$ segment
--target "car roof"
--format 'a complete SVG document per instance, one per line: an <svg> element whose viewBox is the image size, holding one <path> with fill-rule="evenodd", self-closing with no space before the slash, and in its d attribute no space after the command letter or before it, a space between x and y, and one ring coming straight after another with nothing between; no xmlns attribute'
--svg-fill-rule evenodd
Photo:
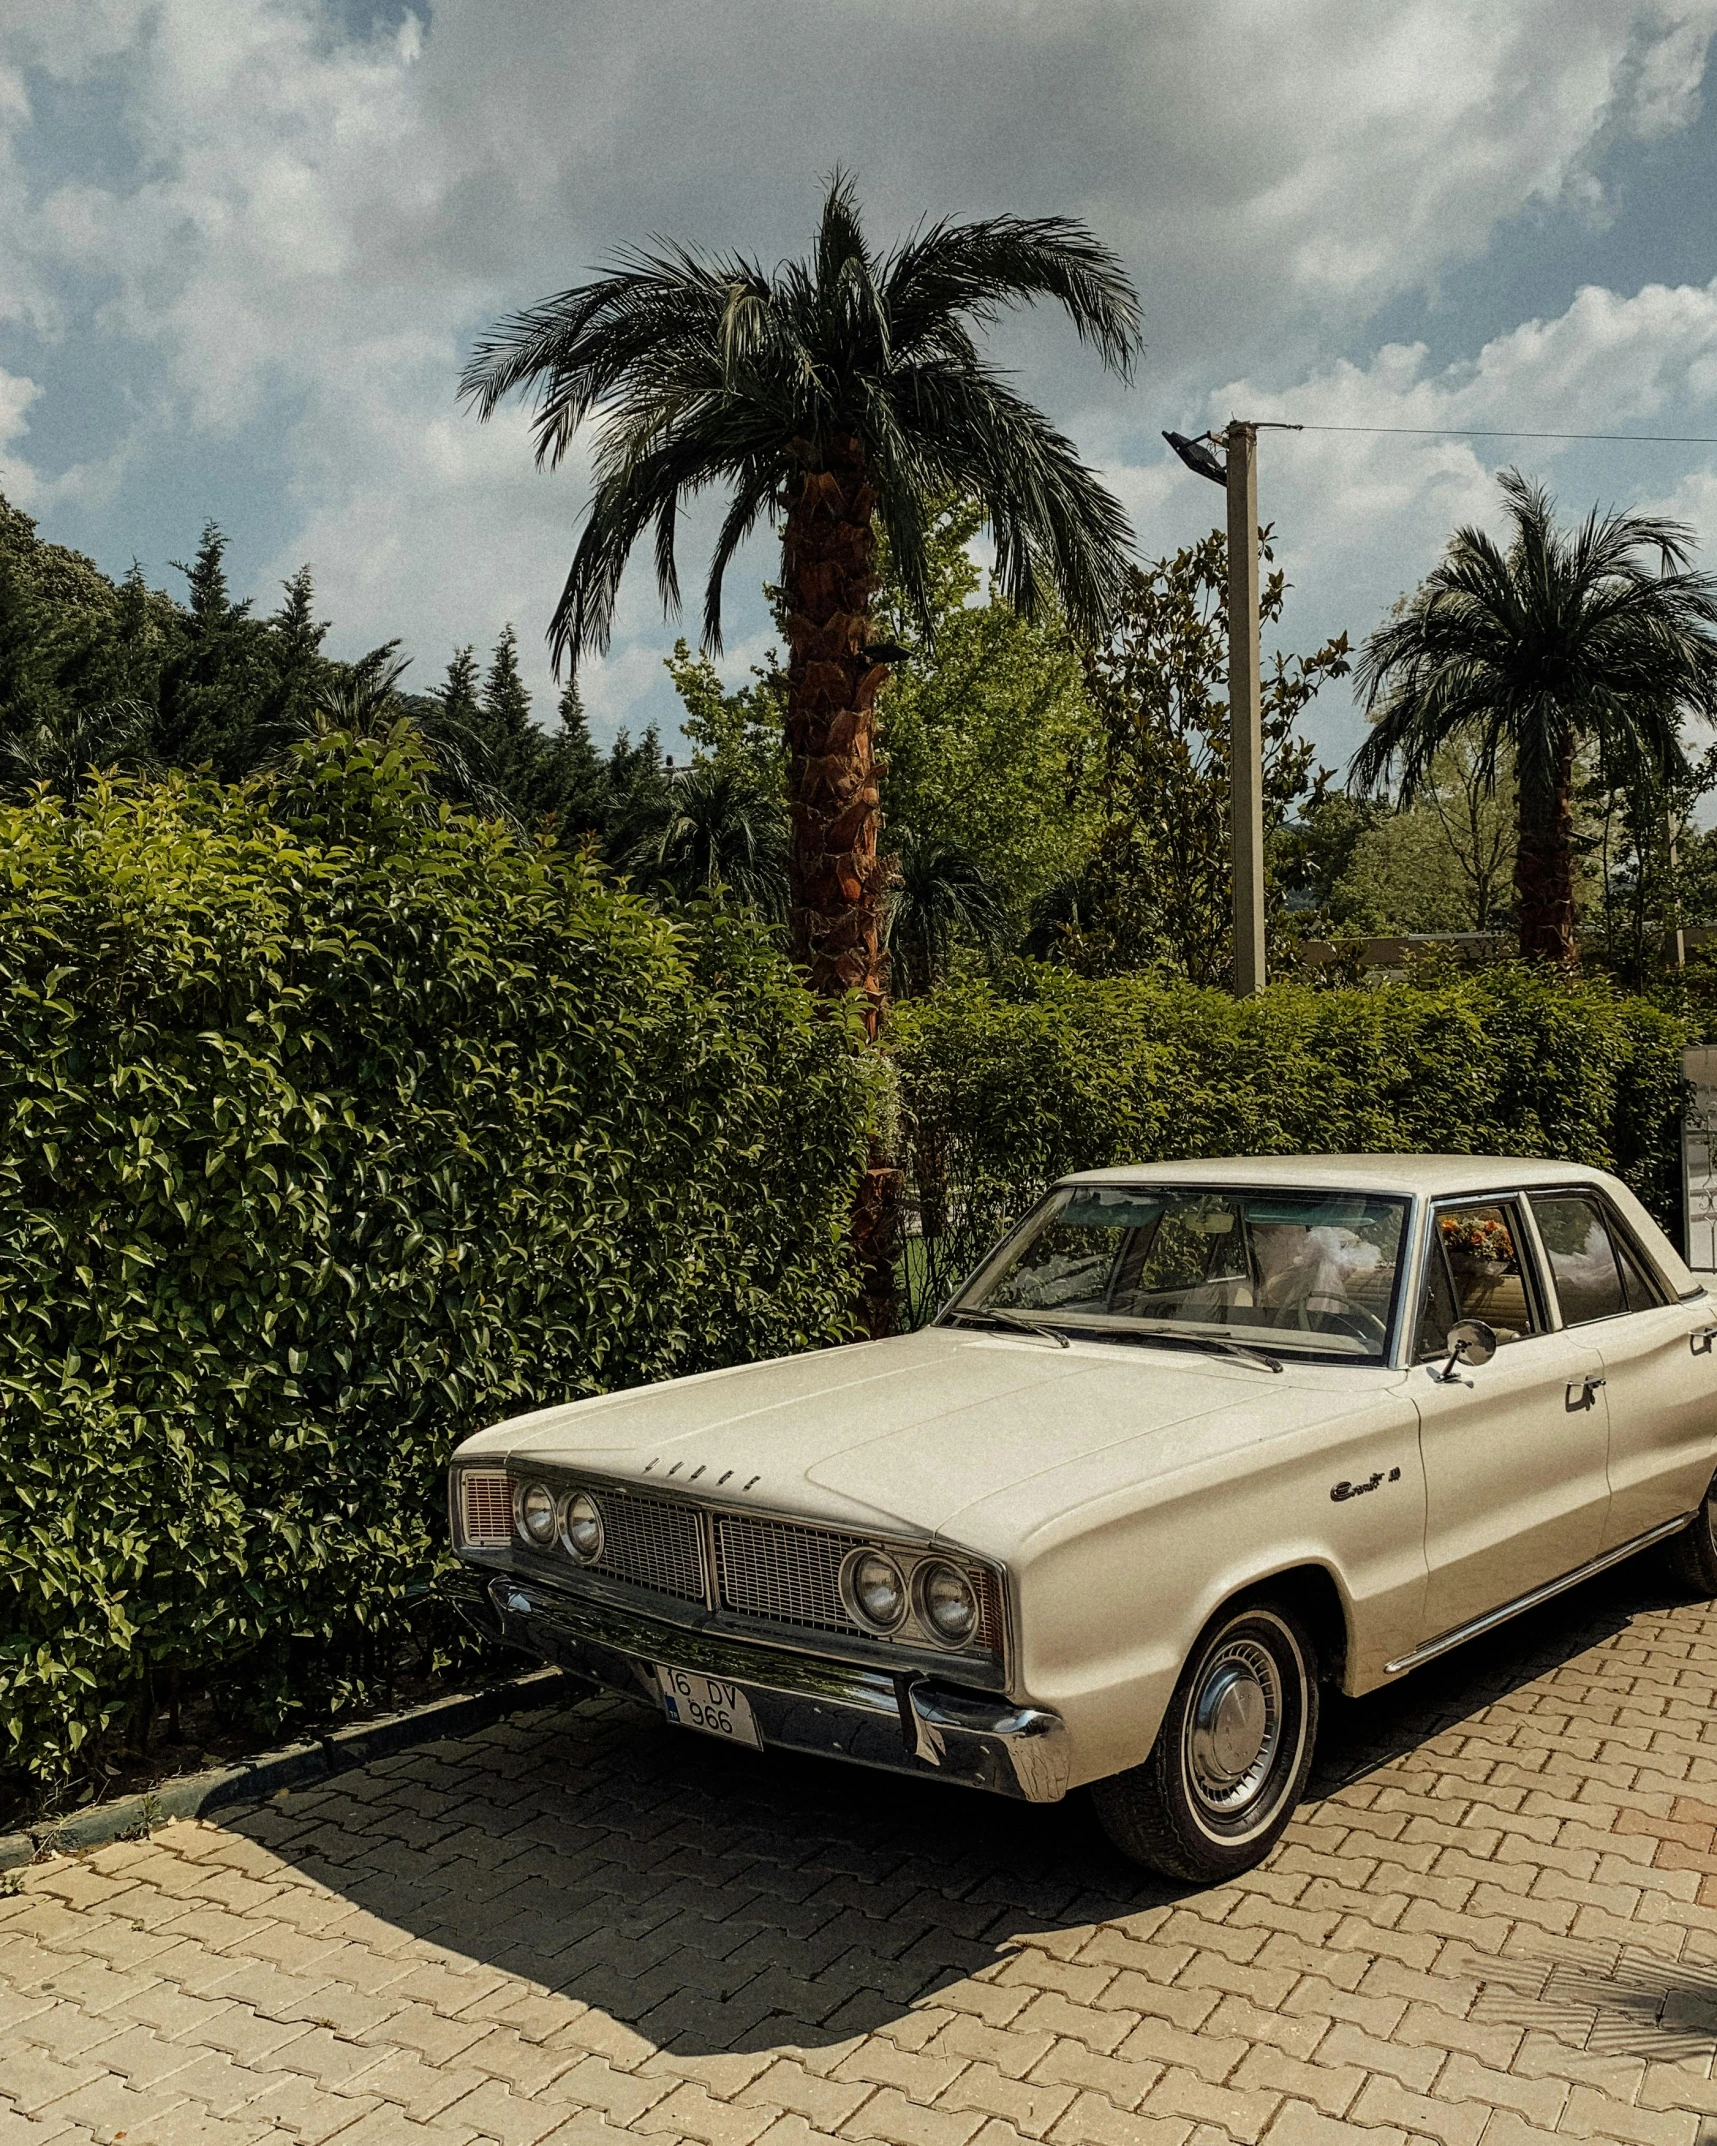
<svg viewBox="0 0 1717 2146"><path fill-rule="evenodd" d="M1452 1194L1504 1190L1510 1187L1592 1183L1615 1191L1618 1180L1589 1166L1549 1159L1463 1155L1387 1153L1239 1156L1129 1165L1072 1174L1058 1182L1084 1184L1161 1184L1228 1185L1273 1189L1346 1190L1439 1197Z"/></svg>

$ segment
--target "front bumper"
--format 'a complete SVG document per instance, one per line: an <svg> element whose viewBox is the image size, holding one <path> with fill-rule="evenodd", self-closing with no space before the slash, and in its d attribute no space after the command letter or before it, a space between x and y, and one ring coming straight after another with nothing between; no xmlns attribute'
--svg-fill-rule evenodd
<svg viewBox="0 0 1717 2146"><path fill-rule="evenodd" d="M505 1576L486 1580L467 1569L454 1589L460 1608L481 1631L604 1686L661 1705L651 1664L670 1665L725 1679L744 1688L766 1746L836 1757L901 1773L940 1778L1031 1802L1057 1802L1067 1791L1071 1757L1065 1724L1054 1712L950 1688L918 1674L896 1674L687 1629L638 1613L571 1597L527 1579Z"/></svg>

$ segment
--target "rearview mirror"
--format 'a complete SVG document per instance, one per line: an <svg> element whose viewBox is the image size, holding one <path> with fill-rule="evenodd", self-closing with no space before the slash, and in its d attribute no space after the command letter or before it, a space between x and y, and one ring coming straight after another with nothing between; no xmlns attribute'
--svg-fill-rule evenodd
<svg viewBox="0 0 1717 2146"><path fill-rule="evenodd" d="M1457 1366L1474 1370L1488 1364L1495 1355L1498 1344L1495 1330L1483 1320L1472 1319L1458 1322L1447 1331L1446 1340L1449 1356L1439 1375L1443 1382L1453 1382L1457 1376Z"/></svg>

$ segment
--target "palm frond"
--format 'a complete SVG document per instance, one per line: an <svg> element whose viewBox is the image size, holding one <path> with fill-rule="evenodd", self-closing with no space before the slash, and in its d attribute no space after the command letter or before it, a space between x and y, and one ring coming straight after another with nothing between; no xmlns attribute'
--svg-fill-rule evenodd
<svg viewBox="0 0 1717 2146"><path fill-rule="evenodd" d="M594 423L592 495L550 633L558 668L606 647L622 572L636 544L652 529L657 585L670 615L680 603L675 537L684 503L711 486L731 495L705 584L703 645L719 646L722 577L736 550L827 439L858 439L907 591L922 588L922 532L931 499L958 489L978 498L996 540L999 586L1027 610L1054 596L1080 631L1100 631L1118 592L1131 544L1123 511L1061 433L981 362L974 333L1010 307L1045 299L1057 304L1107 368L1128 378L1139 347L1139 301L1118 259L1085 227L1066 218L997 218L922 228L886 257L870 248L851 177L837 171L827 186L812 252L768 274L742 255L703 256L665 242L619 255L596 276L500 322L475 345L460 390L485 419L513 392L529 391L538 463L557 466L585 424Z"/></svg>

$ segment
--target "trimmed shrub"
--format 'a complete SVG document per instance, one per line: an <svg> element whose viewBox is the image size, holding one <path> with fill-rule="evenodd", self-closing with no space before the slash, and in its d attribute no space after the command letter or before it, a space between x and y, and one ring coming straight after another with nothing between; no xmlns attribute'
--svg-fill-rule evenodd
<svg viewBox="0 0 1717 2146"><path fill-rule="evenodd" d="M1442 982L1328 991L1281 983L1254 998L1140 979L1085 980L1057 968L1018 963L995 982L962 983L896 1009L893 1029L908 1130L909 1181L923 1235L906 1237L905 1271L912 1318L925 1318L1003 1229L1060 1173L1127 1162L1246 1153L1421 1151L1551 1156L1589 1163L1619 1173L1672 1232L1678 1229L1682 1025L1655 1007L1597 984L1573 985L1524 968L1504 968Z"/></svg>
<svg viewBox="0 0 1717 2146"><path fill-rule="evenodd" d="M845 1233L874 1103L874 1072L839 1021L820 1014L761 929L711 911L679 923L602 884L594 868L431 806L412 744L305 746L277 788L107 782L73 808L48 797L0 812L0 1299L8 1350L0 1375L0 1767L49 1783L170 1674L239 1676L255 1710L275 1716L396 1652L445 1558L439 1470L461 1435L539 1404L844 1338L856 1289Z"/></svg>

